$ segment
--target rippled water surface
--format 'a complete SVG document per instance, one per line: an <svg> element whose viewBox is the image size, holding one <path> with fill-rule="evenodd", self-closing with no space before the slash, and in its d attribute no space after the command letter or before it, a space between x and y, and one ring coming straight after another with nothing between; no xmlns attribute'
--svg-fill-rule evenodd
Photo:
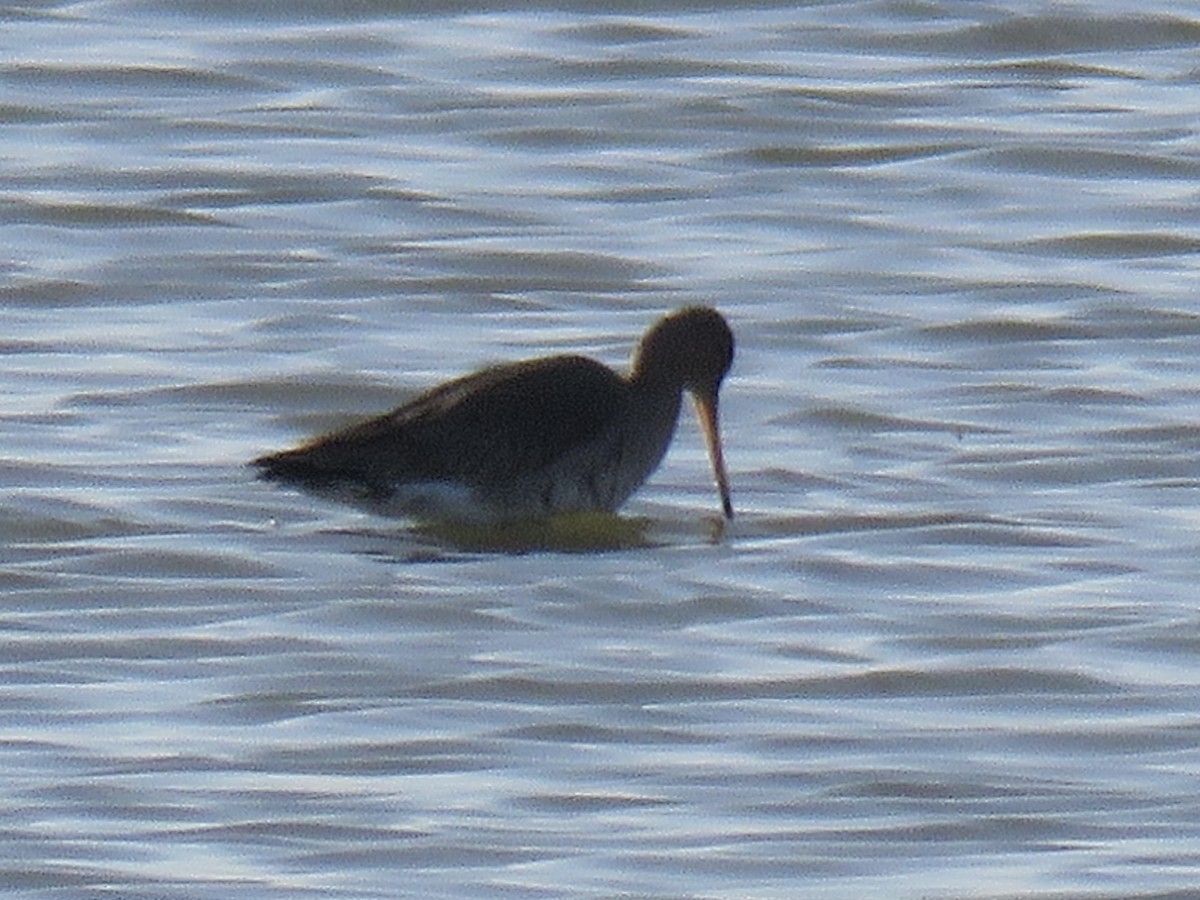
<svg viewBox="0 0 1200 900"><path fill-rule="evenodd" d="M1194 3L822 2L803 4L451 4L102 1L11 3L0 12L0 631L0 892L20 898L432 897L847 898L1184 897L1200 882L1200 556L1199 10ZM491 361L578 351L622 367L637 336L664 311L696 302L719 306L740 342L722 411L738 518L722 535L702 443L689 414L663 467L624 510L636 541L480 545L254 481L243 463Z"/></svg>

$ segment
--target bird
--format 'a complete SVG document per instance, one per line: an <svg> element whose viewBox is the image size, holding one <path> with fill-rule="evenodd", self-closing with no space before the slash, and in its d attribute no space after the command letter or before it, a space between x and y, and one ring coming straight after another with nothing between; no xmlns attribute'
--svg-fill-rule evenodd
<svg viewBox="0 0 1200 900"><path fill-rule="evenodd" d="M627 376L581 355L559 355L495 365L437 386L392 411L314 439L295 448L258 457L251 462L261 478L291 485L380 514L425 520L492 524L586 512L616 512L658 467L675 433L684 393L691 395L706 444L723 516L730 521L734 515L719 429L719 391L734 359L734 336L725 318L712 307L692 306L667 314L650 327L637 345Z"/></svg>

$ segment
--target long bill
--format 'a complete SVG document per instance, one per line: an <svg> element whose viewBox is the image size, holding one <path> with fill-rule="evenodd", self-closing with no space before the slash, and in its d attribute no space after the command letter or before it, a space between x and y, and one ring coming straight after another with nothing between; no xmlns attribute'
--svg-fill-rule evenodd
<svg viewBox="0 0 1200 900"><path fill-rule="evenodd" d="M715 389L710 392L693 392L693 399L697 415L706 443L725 519L731 520L734 515L720 437L718 415L718 395Z"/></svg>

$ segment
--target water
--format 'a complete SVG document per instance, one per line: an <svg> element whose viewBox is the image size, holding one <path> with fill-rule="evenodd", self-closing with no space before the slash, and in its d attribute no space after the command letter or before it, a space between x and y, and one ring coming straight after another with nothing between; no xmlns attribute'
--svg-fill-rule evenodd
<svg viewBox="0 0 1200 900"><path fill-rule="evenodd" d="M0 355L0 630L0 890L20 898L385 897L1184 897L1200 879L1200 617L1196 610L1200 323L1196 286L1200 11L1192 4L902 3L541 5L101 2L7 6L0 69ZM722 407L738 520L722 535L698 429L685 417L668 461L625 511L644 520L645 547L480 549L254 481L243 462L491 361L570 350L622 366L635 339L663 311L690 303L717 304L733 322L740 350Z"/></svg>

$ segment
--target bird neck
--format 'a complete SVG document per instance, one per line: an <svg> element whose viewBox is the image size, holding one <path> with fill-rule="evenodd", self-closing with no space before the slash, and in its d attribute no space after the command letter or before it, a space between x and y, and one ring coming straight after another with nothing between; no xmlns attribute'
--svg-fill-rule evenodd
<svg viewBox="0 0 1200 900"><path fill-rule="evenodd" d="M684 385L672 367L664 365L648 364L646 360L640 356L634 360L628 380L634 392L666 396L670 394L680 395L684 389Z"/></svg>
<svg viewBox="0 0 1200 900"><path fill-rule="evenodd" d="M664 451L675 429L682 401L683 387L672 379L651 375L647 378L644 374L630 379L630 405L628 411L629 419L647 434L647 441L652 444L661 443Z"/></svg>

